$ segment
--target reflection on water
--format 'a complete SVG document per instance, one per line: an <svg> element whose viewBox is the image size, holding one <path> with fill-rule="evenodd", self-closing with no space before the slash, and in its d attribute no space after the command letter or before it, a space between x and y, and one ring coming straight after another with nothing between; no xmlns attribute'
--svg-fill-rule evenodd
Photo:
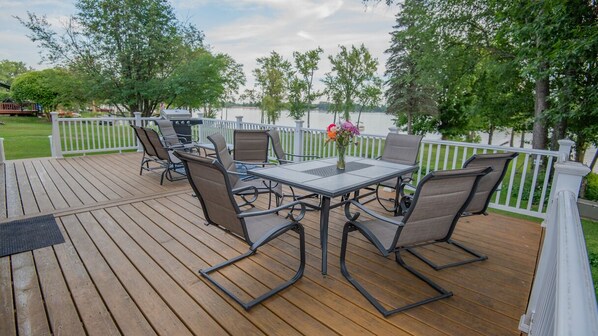
<svg viewBox="0 0 598 336"><path fill-rule="evenodd" d="M362 113L360 120L365 127L362 134L379 135L386 135L389 131L389 127L395 126L391 116L384 113L377 113ZM236 120L235 116L243 116L243 122L260 123L260 110L256 108L229 108L219 112L219 118L230 120ZM325 129L329 124L333 122L334 114L323 111L315 110L311 112L310 124L310 128L321 129ZM496 132L493 137L492 145L499 145L508 146L510 138L509 134L505 132ZM288 116L288 111L283 111L280 118L276 124L282 126L295 126L295 122L292 118ZM596 150L592 146L586 153L584 163L589 164ZM525 135L525 143L524 147L531 148L532 133ZM480 132L481 144L487 144L488 140L488 134ZM440 139L440 134L434 133L428 133L425 137L429 139ZM516 135L514 141L515 146L518 147L520 142L520 136ZM358 113L351 113L351 120L357 122ZM307 116L305 116L304 127L307 127ZM598 171L598 166L595 170Z"/></svg>

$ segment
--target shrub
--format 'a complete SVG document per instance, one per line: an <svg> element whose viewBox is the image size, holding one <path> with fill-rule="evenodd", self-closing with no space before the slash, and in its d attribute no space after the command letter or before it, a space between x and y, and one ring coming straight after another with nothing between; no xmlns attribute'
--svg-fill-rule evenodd
<svg viewBox="0 0 598 336"><path fill-rule="evenodd" d="M587 178L587 182L585 194L585 198L589 200L596 201L598 201L598 174L594 173L590 173L586 178Z"/></svg>

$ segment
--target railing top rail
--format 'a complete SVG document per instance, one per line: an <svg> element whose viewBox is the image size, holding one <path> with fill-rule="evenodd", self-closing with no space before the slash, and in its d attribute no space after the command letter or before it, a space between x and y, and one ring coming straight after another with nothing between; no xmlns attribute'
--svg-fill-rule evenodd
<svg viewBox="0 0 598 336"><path fill-rule="evenodd" d="M100 117L80 118L79 118L57 117L57 121L104 121L108 120L113 121L123 120L124 121L133 121L136 119L133 117ZM142 118L142 120L146 120L144 119Z"/></svg>
<svg viewBox="0 0 598 336"><path fill-rule="evenodd" d="M541 150L537 149L521 148L505 146L487 145L476 143L471 143L452 141L440 140L423 138L422 141L423 143L434 144L448 145L466 147L474 147L478 149L499 150L514 152L533 154L538 154L542 155L558 157L559 151Z"/></svg>
<svg viewBox="0 0 598 336"><path fill-rule="evenodd" d="M555 228L559 230L558 236L557 263L557 283L556 310L555 314L556 320L555 335L598 335L598 309L588 260L581 223L577 209L577 196L571 190L562 190L557 192L558 224Z"/></svg>

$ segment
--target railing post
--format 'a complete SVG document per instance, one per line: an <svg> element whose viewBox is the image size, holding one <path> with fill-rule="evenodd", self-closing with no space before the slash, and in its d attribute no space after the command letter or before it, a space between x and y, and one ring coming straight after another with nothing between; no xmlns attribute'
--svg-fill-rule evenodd
<svg viewBox="0 0 598 336"><path fill-rule="evenodd" d="M562 152L559 150L559 161L564 161L555 163L555 172L545 220L543 224L546 228L541 250L539 256L539 260L526 313L520 319L519 330L529 334L534 325L534 320L537 315L538 325L535 330L539 330L545 326L541 324L553 323L563 309L572 310L572 306L557 300L557 283L560 276L559 272L565 272L558 263L559 254L564 255L574 253L570 251L560 251L567 246L562 244L562 237L559 237L558 230L562 231L561 225L572 225L571 220L557 210L558 206L557 195L563 195L567 192L572 193L575 200L578 196L582 178L590 172L589 167L577 162L567 161L567 156L571 147L565 148L572 143L568 140L559 140L564 142L559 149L564 148ZM565 305L560 312L558 305ZM573 272L582 274L579 269ZM584 259L587 263L587 251Z"/></svg>
<svg viewBox="0 0 598 336"><path fill-rule="evenodd" d="M197 126L198 132L197 141L201 143L202 142L203 142L202 134L203 122L203 116L204 116L203 112L198 112L197 116L198 118L198 119L202 120L202 123Z"/></svg>
<svg viewBox="0 0 598 336"><path fill-rule="evenodd" d="M238 129L243 129L243 116L236 116L236 124L235 128Z"/></svg>
<svg viewBox="0 0 598 336"><path fill-rule="evenodd" d="M61 141L60 135L60 131L58 121L58 112L50 112L52 124L52 139L51 146L52 148L51 152L53 153L53 157L57 158L61 158L63 157L62 153L60 139Z"/></svg>
<svg viewBox="0 0 598 336"><path fill-rule="evenodd" d="M142 122L141 117L142 113L140 112L133 112L135 120L134 119L135 126L142 127ZM142 144L140 142L136 135L135 137L137 145L137 152L143 152Z"/></svg>
<svg viewBox="0 0 598 336"><path fill-rule="evenodd" d="M295 125L294 140L294 154L297 155L303 155L303 142L304 144L303 138L303 134L302 130L304 121L302 120L295 120L296 126ZM299 161L300 159L299 157L295 157L295 161Z"/></svg>
<svg viewBox="0 0 598 336"><path fill-rule="evenodd" d="M5 157L4 144L4 138L0 138L0 164L2 164L6 161Z"/></svg>
<svg viewBox="0 0 598 336"><path fill-rule="evenodd" d="M49 135L48 137L50 145L51 151L51 157L55 157L55 153L53 144L53 140L51 139L53 139L52 135Z"/></svg>
<svg viewBox="0 0 598 336"><path fill-rule="evenodd" d="M398 127L392 126L394 127L390 127L388 128L391 133L398 133L399 130Z"/></svg>
<svg viewBox="0 0 598 336"><path fill-rule="evenodd" d="M566 190L572 192L576 199L579 195L579 192L582 180L591 170L583 164L578 162L567 161L565 162L561 162L555 163L555 173L552 188L555 193Z"/></svg>
<svg viewBox="0 0 598 336"><path fill-rule="evenodd" d="M560 139L562 140L558 140L559 146L558 152L559 152L557 160L559 162L569 161L572 147L574 144L574 142L568 139Z"/></svg>

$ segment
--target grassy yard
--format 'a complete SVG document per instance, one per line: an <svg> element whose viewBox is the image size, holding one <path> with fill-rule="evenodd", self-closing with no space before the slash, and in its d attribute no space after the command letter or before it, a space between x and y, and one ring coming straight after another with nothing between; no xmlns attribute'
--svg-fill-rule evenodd
<svg viewBox="0 0 598 336"><path fill-rule="evenodd" d="M586 245L588 252L591 267L594 286L598 298L598 222L582 219L582 224L586 241Z"/></svg>
<svg viewBox="0 0 598 336"><path fill-rule="evenodd" d="M51 123L47 120L43 118L20 116L0 116L0 121L5 124L0 125L0 138L4 138L4 147L7 160L41 157L48 157L51 155L50 144L48 136L51 135Z"/></svg>

